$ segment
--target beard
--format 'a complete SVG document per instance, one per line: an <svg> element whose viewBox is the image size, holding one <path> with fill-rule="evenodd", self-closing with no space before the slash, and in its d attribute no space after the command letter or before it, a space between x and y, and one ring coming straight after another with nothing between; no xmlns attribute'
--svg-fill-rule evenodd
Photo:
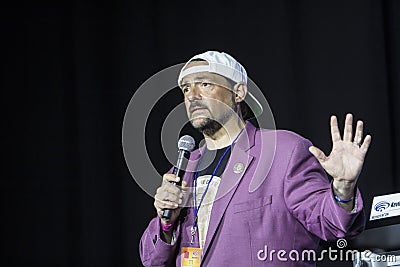
<svg viewBox="0 0 400 267"><path fill-rule="evenodd" d="M205 135L209 136L213 136L216 132L222 128L222 124L215 120L210 118L206 118L200 125L194 125L192 122L192 126L199 131Z"/></svg>
<svg viewBox="0 0 400 267"><path fill-rule="evenodd" d="M231 109L227 109L221 117L222 118L216 119L211 116L209 116L203 119L203 121L199 124L195 124L194 125L193 120L189 120L194 128L199 131L203 134L211 137L212 136L223 127L224 124L236 113L236 109L237 109L236 105L232 103Z"/></svg>

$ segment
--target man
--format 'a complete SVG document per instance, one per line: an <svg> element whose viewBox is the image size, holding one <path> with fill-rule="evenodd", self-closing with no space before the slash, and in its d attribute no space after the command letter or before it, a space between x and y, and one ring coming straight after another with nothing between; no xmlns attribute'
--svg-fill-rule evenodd
<svg viewBox="0 0 400 267"><path fill-rule="evenodd" d="M333 148L328 157L307 140L292 132L256 129L250 122L245 120L253 115L258 116L263 110L259 102L247 89L247 74L243 66L227 53L209 51L195 56L182 68L178 82L183 94L189 120L194 127L203 133L205 144L191 154L191 161L184 176L181 188L171 185L171 181L179 182L181 178L169 173L164 175L162 185L158 188L154 203L158 216L152 220L142 236L140 247L141 258L144 266L315 266L313 260L300 257L304 251L317 249L319 240L333 240L344 237L352 237L362 232L365 224L362 199L356 185L371 138L368 134L363 141L363 123L359 120L353 137L352 114L346 116L343 138L341 138L335 115L331 119L331 129ZM265 151L273 151L269 168L265 167L269 157L262 156ZM168 219L162 217L164 209L173 209L172 216ZM330 183L325 171L334 178ZM280 254L269 254L273 251L283 250ZM271 145L271 140L277 143Z"/></svg>

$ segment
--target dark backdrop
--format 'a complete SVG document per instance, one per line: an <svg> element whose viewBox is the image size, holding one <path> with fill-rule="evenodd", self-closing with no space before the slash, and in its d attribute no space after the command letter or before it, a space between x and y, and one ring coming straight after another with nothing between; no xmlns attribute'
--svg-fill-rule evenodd
<svg viewBox="0 0 400 267"><path fill-rule="evenodd" d="M165 1L76 1L27 4L17 3L12 7L1 7L2 78L1 82L3 117L4 163L1 182L1 266L140 266L138 247L140 236L154 212L152 199L138 187L129 174L122 154L121 133L124 112L135 90L148 78L161 69L185 61L194 54L210 49L222 50L232 54L247 68L249 75L263 91L272 108L278 128L290 129L304 135L328 153L330 147L329 120L330 114L338 114L342 126L345 113L352 112L366 123L366 132L372 134L373 139L359 183L363 193L368 215L373 195L399 192L400 126L399 100L400 74L400 1L333 0L321 1ZM154 142L152 158L157 160L159 169L166 170L170 167ZM367 226L378 227L400 222L395 220L382 220ZM399 240L390 248L400 248ZM177 104L182 97L178 94L174 100ZM388 235L399 234L398 228ZM152 123L161 124L156 117ZM376 246L385 246L384 240ZM154 139L160 135L153 132Z"/></svg>

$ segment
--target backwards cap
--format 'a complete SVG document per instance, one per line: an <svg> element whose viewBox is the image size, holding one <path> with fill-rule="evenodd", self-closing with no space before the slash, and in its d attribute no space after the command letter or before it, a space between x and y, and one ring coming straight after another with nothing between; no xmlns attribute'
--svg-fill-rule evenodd
<svg viewBox="0 0 400 267"><path fill-rule="evenodd" d="M178 80L178 85L180 86L183 78L190 74L202 72L208 72L218 74L231 80L237 83L243 83L247 85L247 73L243 66L240 63L227 53L215 51L208 51L203 53L193 56L183 67L179 75ZM248 92L245 98L245 101L252 111L256 118L258 116L263 112L263 108L259 101L248 91ZM201 65L195 66L185 69L189 63L196 59L200 59L208 62L208 65Z"/></svg>

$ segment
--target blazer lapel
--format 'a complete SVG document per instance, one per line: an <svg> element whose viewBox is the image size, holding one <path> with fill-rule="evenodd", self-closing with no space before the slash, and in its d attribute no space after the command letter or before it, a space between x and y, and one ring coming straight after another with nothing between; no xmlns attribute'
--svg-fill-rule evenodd
<svg viewBox="0 0 400 267"><path fill-rule="evenodd" d="M232 150L230 158L222 175L221 180L212 209L208 230L204 247L202 261L205 258L217 230L228 206L249 165L253 159L253 156L249 154L249 149L254 145L255 133L256 129L251 123L247 123L245 128Z"/></svg>

